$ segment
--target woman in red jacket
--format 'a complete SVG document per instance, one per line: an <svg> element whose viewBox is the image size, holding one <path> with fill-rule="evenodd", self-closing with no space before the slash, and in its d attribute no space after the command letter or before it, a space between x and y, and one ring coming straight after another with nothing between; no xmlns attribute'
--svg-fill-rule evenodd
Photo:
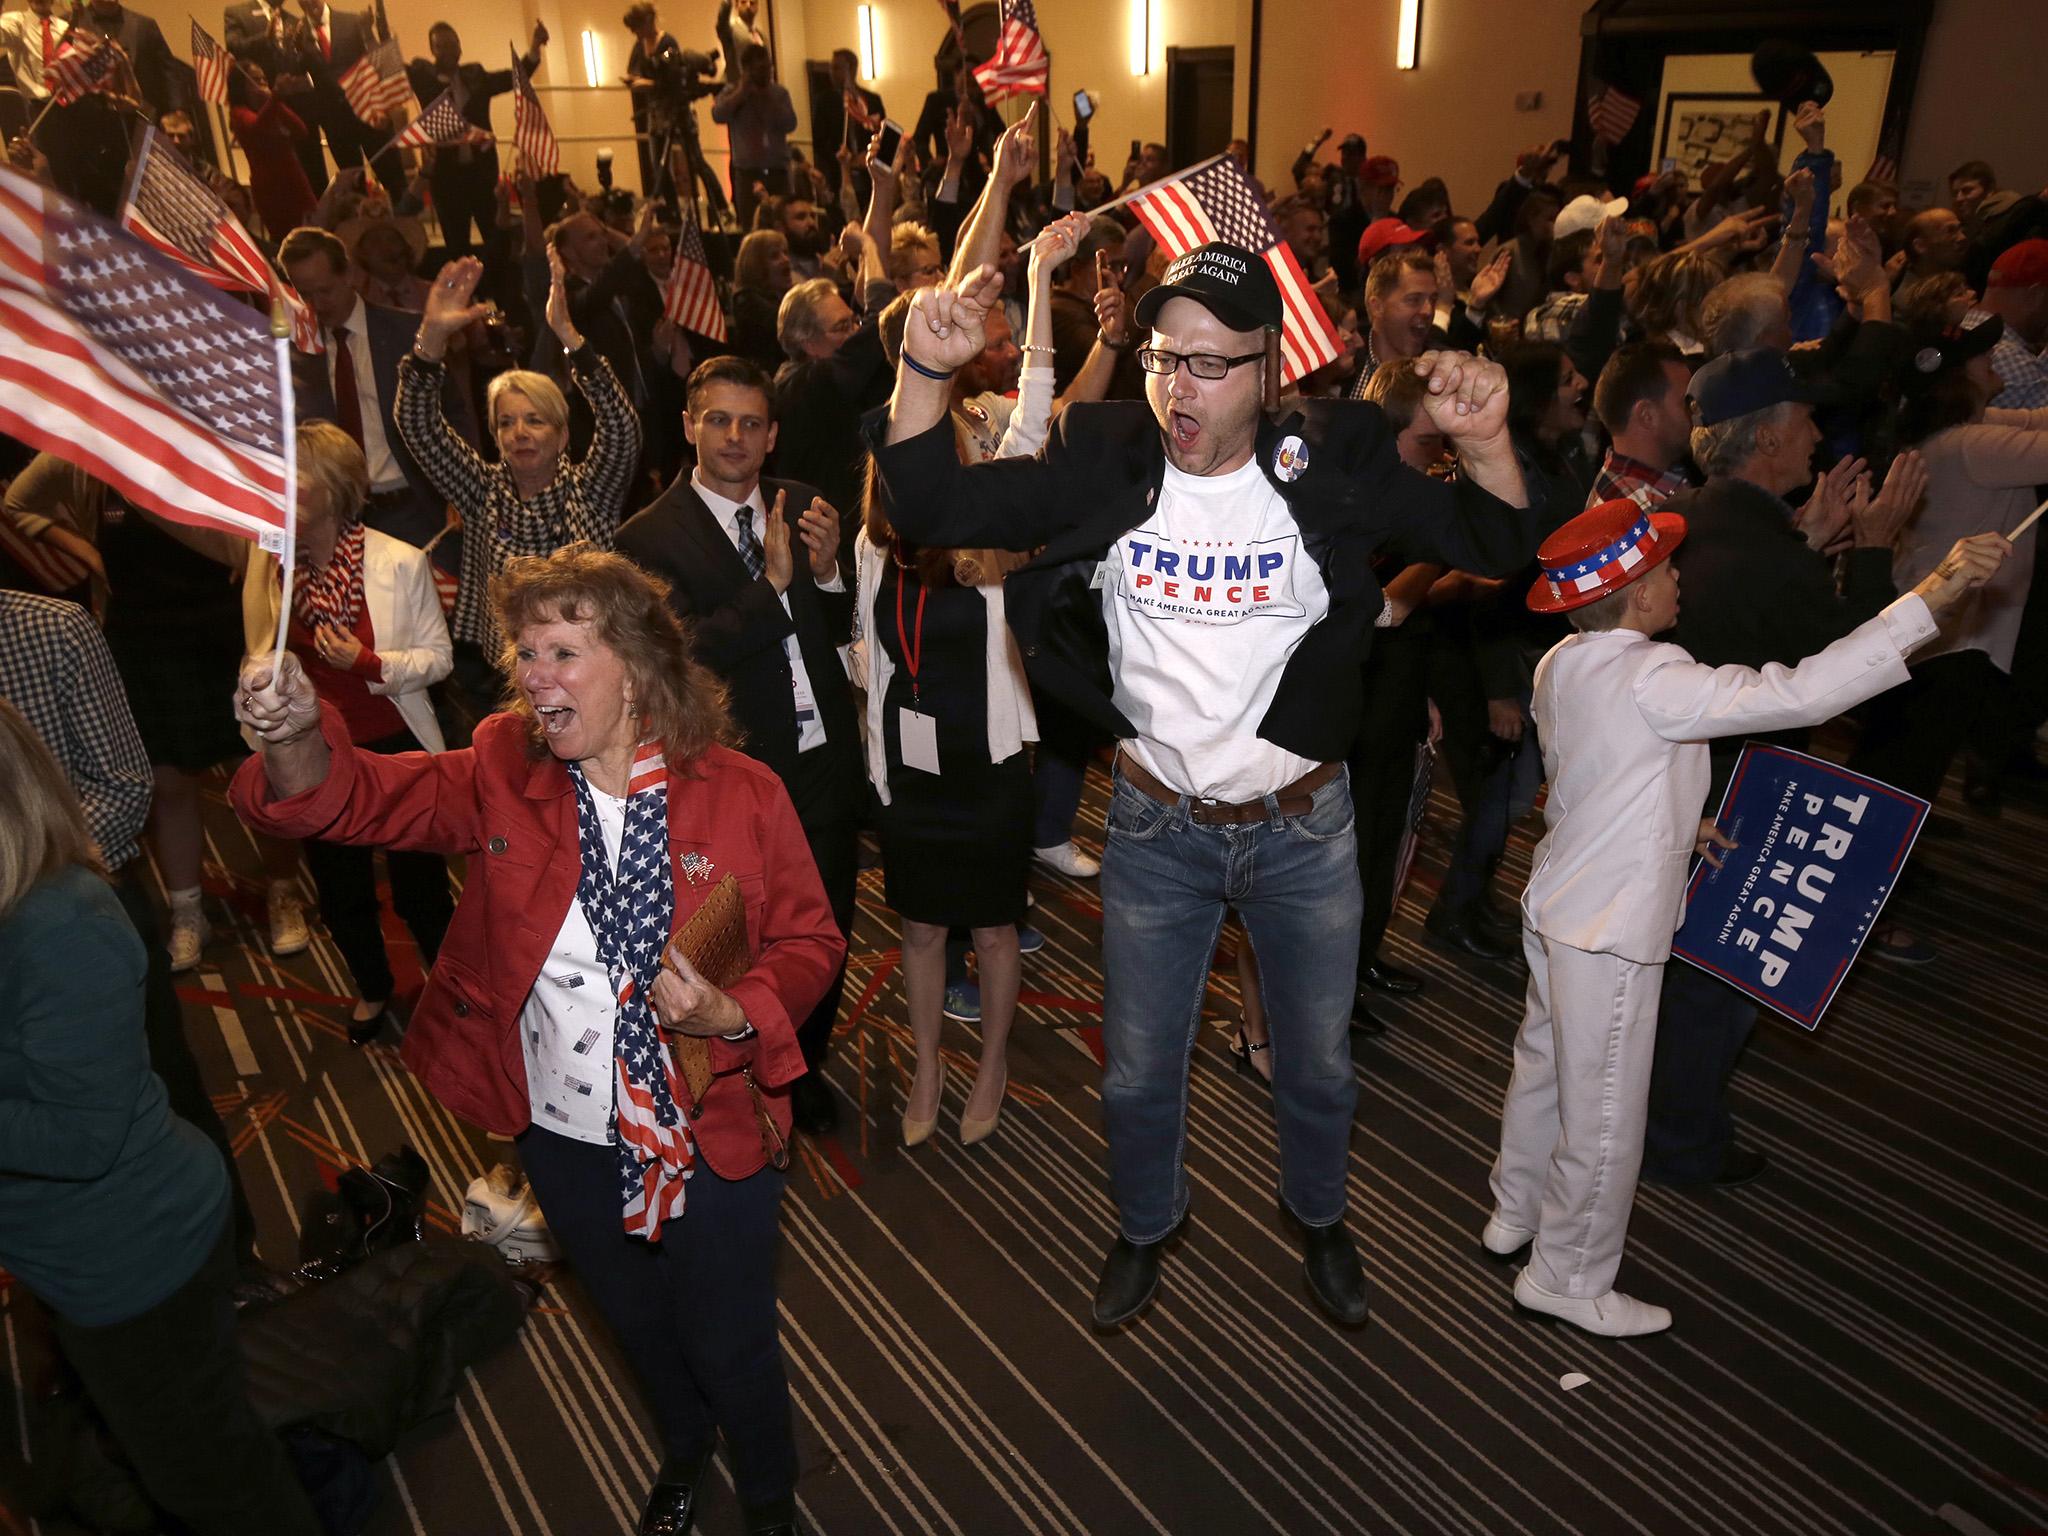
<svg viewBox="0 0 2048 1536"><path fill-rule="evenodd" d="M234 137L248 159L251 196L268 238L274 243L298 226L309 221L317 199L297 154L298 144L310 131L284 99L273 94L261 66L245 60L231 81L230 122Z"/></svg>
<svg viewBox="0 0 2048 1536"><path fill-rule="evenodd" d="M355 749L338 714L323 707L292 655L246 661L235 710L263 746L235 777L231 798L249 825L337 841L468 855L466 886L403 1046L406 1061L443 1103L487 1130L518 1136L524 1167L555 1234L632 1361L659 1426L666 1458L639 1523L643 1534L684 1531L719 1430L726 1434L749 1532L795 1533L796 1454L776 1323L774 1269L790 1083L805 1070L793 1027L822 996L844 950L789 796L771 772L723 744L733 734L721 686L692 657L661 583L622 558L582 545L511 561L492 587L512 705L481 723L468 750L387 756ZM744 902L749 969L725 992L683 962L662 967L664 943L730 877ZM706 1039L713 1076L695 1106L660 1032Z"/></svg>

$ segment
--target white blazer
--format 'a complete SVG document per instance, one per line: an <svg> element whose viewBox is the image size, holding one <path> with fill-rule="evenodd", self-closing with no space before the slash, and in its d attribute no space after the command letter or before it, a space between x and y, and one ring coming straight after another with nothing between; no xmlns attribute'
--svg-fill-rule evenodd
<svg viewBox="0 0 2048 1536"><path fill-rule="evenodd" d="M421 549L372 529L365 529L364 596L383 669L382 681L367 683L370 693L391 698L411 733L428 752L445 751L445 743L426 690L452 671L452 643L426 554ZM278 560L252 543L242 591L245 644L251 655L267 655L275 645L280 589Z"/></svg>
<svg viewBox="0 0 2048 1536"><path fill-rule="evenodd" d="M1693 660L1683 648L1625 629L1576 633L1550 650L1536 668L1533 708L1547 775L1546 828L1521 905L1525 923L1542 937L1591 953L1610 953L1639 964L1664 963L1683 915L1688 868L1711 779L1707 740L1819 723L1907 679L1905 655L1938 632L1924 601L1908 593L1874 618L1795 667L1711 667Z"/></svg>

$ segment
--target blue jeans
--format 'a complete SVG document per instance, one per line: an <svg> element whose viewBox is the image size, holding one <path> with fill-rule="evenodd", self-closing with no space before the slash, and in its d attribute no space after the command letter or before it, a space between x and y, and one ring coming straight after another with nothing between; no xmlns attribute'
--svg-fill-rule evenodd
<svg viewBox="0 0 2048 1536"><path fill-rule="evenodd" d="M1308 815L1284 818L1270 803L1267 820L1238 826L1200 826L1191 821L1188 799L1169 807L1131 786L1119 772L1114 780L1102 874L1105 987L1103 1101L1112 1188L1124 1237L1136 1243L1159 1240L1176 1228L1189 1202L1184 1167L1189 1072L1213 951L1227 908L1238 910L1258 955L1262 997L1271 1028L1283 1204L1310 1227L1329 1226L1345 1216L1348 1146L1356 1096L1348 1033L1362 904L1348 775L1340 774L1315 792Z"/></svg>

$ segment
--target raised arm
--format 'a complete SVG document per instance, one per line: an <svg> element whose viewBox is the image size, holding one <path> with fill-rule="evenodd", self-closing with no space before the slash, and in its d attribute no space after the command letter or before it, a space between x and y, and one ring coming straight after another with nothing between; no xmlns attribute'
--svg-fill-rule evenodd
<svg viewBox="0 0 2048 1536"><path fill-rule="evenodd" d="M549 248L550 286L546 315L550 329L561 343L572 379L590 406L595 424L590 445L575 470L583 491L571 513L571 533L609 550L617 532L627 487L639 463L642 435L640 420L611 366L577 329L568 302L565 267L559 251Z"/></svg>
<svg viewBox="0 0 2048 1536"><path fill-rule="evenodd" d="M1370 471L1378 474L1401 544L1412 556L1485 575L1505 575L1532 557L1536 543L1536 498L1516 456L1507 429L1507 381L1500 365L1460 353L1434 352L1417 357L1413 366L1426 380L1424 408L1460 458L1460 479L1447 485L1400 466L1390 432L1378 445Z"/></svg>
<svg viewBox="0 0 2048 1536"><path fill-rule="evenodd" d="M1035 97L1025 115L1004 131L997 143L994 166L962 231L948 277L957 284L968 272L995 262L1014 187L1030 175L1036 154L1035 128L1040 104Z"/></svg>
<svg viewBox="0 0 2048 1536"><path fill-rule="evenodd" d="M442 398L445 353L450 337L489 314L491 306L471 301L483 271L483 264L474 257L446 263L430 288L413 349L400 361L393 415L404 442L436 491L461 508L474 508L488 495L489 472L483 460L447 419Z"/></svg>

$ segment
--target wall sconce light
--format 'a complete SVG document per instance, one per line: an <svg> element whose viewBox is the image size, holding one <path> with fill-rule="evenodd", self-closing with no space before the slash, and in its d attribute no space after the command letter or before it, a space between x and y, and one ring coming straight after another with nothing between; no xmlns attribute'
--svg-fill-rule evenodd
<svg viewBox="0 0 2048 1536"><path fill-rule="evenodd" d="M858 56L860 76L865 79L873 80L879 77L877 37L877 24L874 5L862 4L857 6Z"/></svg>
<svg viewBox="0 0 2048 1536"><path fill-rule="evenodd" d="M1131 0L1130 39L1130 66L1132 75L1141 77L1149 75L1151 66L1152 0Z"/></svg>
<svg viewBox="0 0 2048 1536"><path fill-rule="evenodd" d="M596 33L590 29L583 29L581 33L582 53L587 85L595 88L600 82L600 63Z"/></svg>
<svg viewBox="0 0 2048 1536"><path fill-rule="evenodd" d="M1413 70L1417 68L1420 0L1401 0L1398 24L1396 51L1396 67L1401 70Z"/></svg>

